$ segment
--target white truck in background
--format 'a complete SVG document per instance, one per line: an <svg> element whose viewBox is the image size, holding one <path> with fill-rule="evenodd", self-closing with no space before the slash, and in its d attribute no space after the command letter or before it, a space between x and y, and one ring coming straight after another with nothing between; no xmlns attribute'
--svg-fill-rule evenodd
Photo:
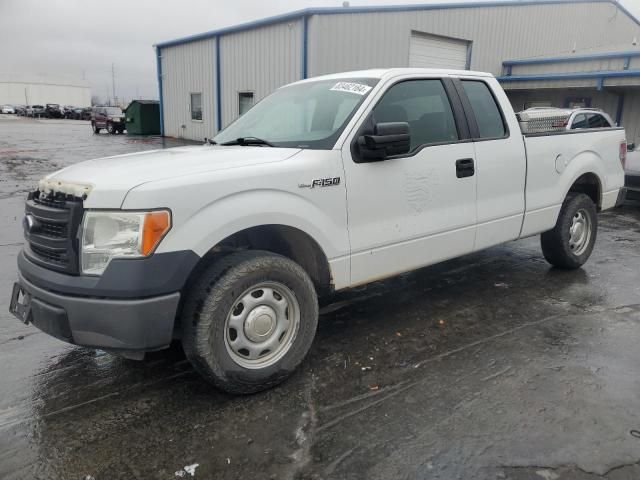
<svg viewBox="0 0 640 480"><path fill-rule="evenodd" d="M556 267L573 269L585 264L595 245L599 212L618 204L624 182L625 132L620 127L522 135L518 121L502 88L490 74L466 71L415 69L387 69L344 73L308 79L278 89L204 145L121 155L76 164L45 177L28 197L24 222L26 243L18 259L19 277L12 294L11 311L19 318L67 342L138 358L179 338L190 361L205 378L226 392L250 393L275 385L289 376L305 357L312 343L318 320L318 296L388 277L524 237L540 234L543 254Z"/></svg>

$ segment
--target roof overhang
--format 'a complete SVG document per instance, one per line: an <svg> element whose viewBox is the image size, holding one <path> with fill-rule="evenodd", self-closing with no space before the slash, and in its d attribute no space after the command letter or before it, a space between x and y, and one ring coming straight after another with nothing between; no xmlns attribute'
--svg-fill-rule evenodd
<svg viewBox="0 0 640 480"><path fill-rule="evenodd" d="M604 86L607 80L607 86L631 86L640 85L640 68L630 66L633 58L640 57L640 50L627 50L625 51L606 51L594 53L510 60L503 61L503 75L496 78L507 88L525 88L529 86L536 88L544 88L544 83L553 83L555 87L595 87L600 91ZM608 62L609 66L615 65L616 68L604 70L595 67L601 66L603 61L614 60L614 62ZM542 69L544 65L554 65L553 71L545 73ZM514 68L525 71L514 72Z"/></svg>

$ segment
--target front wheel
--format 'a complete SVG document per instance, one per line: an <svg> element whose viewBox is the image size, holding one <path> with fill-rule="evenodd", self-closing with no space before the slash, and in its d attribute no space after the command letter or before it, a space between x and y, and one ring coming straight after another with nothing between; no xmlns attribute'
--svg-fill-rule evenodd
<svg viewBox="0 0 640 480"><path fill-rule="evenodd" d="M589 258L593 250L597 235L598 220L596 207L590 197L581 193L569 193L563 204L554 229L541 234L541 244L544 256L549 263L557 267L565 269L576 269L582 266Z"/></svg>
<svg viewBox="0 0 640 480"><path fill-rule="evenodd" d="M306 355L314 339L318 318L318 302L314 286L308 275L298 264L287 258L265 251L247 251L228 254L204 271L187 296L181 317L183 333L183 347L187 357L198 372L220 389L235 394L249 394L275 386L290 376Z"/></svg>
<svg viewBox="0 0 640 480"><path fill-rule="evenodd" d="M106 129L109 134L115 134L116 132L116 130L113 124L111 123L107 123Z"/></svg>
<svg viewBox="0 0 640 480"><path fill-rule="evenodd" d="M94 123L92 121L92 127L94 134L99 134L101 129Z"/></svg>

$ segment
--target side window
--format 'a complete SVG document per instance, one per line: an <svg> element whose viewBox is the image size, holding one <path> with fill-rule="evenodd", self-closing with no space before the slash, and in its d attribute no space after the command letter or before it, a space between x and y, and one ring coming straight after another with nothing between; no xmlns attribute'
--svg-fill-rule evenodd
<svg viewBox="0 0 640 480"><path fill-rule="evenodd" d="M202 121L203 118L202 113L202 93L190 93L190 104L191 120Z"/></svg>
<svg viewBox="0 0 640 480"><path fill-rule="evenodd" d="M405 122L409 123L411 138L411 152L423 145L451 142L459 139L450 103L441 80L409 80L398 83L390 88L373 110L373 119L375 123L400 122Z"/></svg>
<svg viewBox="0 0 640 480"><path fill-rule="evenodd" d="M609 123L602 115L598 114L589 114L588 117L588 124L589 128L603 128L612 126Z"/></svg>
<svg viewBox="0 0 640 480"><path fill-rule="evenodd" d="M473 80L462 80L462 85L471 104L476 120L481 138L500 138L506 136L506 129L501 112L488 86L485 82Z"/></svg>
<svg viewBox="0 0 640 480"><path fill-rule="evenodd" d="M588 128L588 126L586 114L580 114L576 115L571 126L571 129L583 129Z"/></svg>

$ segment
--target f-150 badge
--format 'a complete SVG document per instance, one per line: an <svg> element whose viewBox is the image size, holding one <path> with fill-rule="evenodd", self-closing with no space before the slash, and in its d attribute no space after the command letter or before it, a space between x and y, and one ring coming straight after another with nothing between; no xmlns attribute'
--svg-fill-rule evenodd
<svg viewBox="0 0 640 480"><path fill-rule="evenodd" d="M340 177L334 177L332 178L315 179L309 184L301 183L297 186L300 188L309 188L324 187L335 186L340 184Z"/></svg>

